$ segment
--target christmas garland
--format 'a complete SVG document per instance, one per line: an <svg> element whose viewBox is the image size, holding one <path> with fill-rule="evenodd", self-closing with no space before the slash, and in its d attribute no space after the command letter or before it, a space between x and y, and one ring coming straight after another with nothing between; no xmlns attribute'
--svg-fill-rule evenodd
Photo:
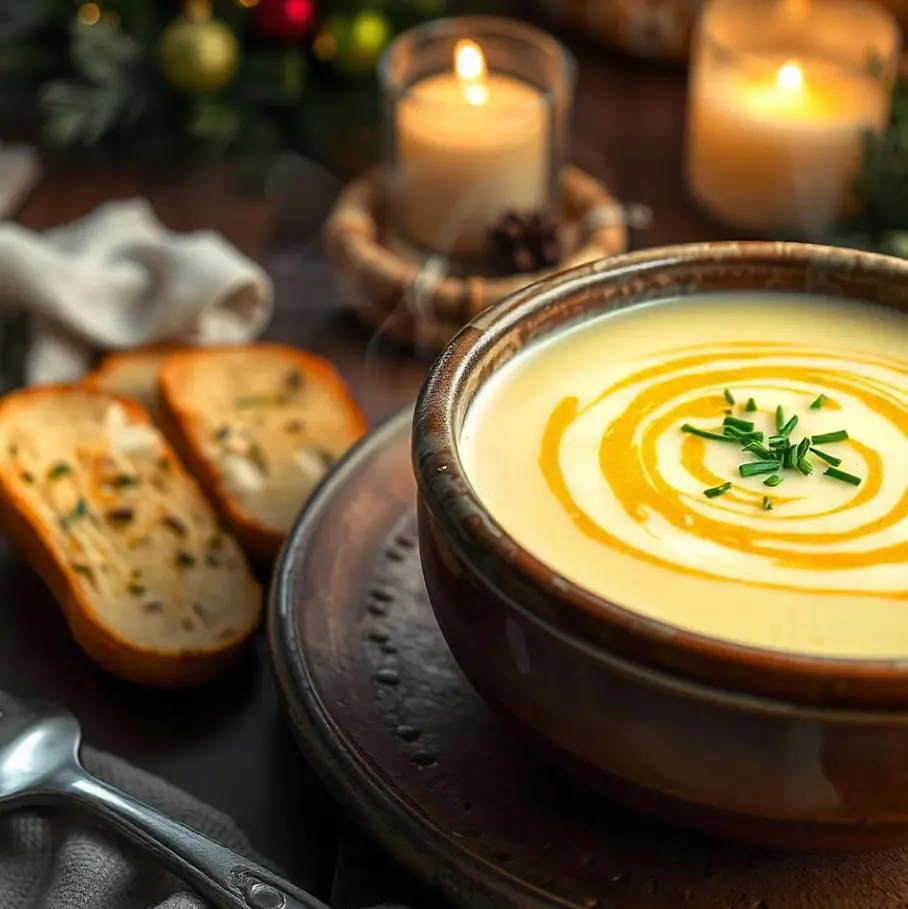
<svg viewBox="0 0 908 909"><path fill-rule="evenodd" d="M342 170L356 170L376 153L377 96L374 77L377 60L396 33L449 11L447 0L185 0L9 0L0 8L0 100L38 97L46 139L72 153L100 148L137 156L172 148L193 148L219 155L255 156L289 148ZM493 1L456 2L458 9L491 13Z"/></svg>

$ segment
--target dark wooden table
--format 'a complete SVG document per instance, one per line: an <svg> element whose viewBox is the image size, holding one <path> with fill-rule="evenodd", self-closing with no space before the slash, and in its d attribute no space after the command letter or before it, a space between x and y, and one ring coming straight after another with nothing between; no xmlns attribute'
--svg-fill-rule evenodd
<svg viewBox="0 0 908 909"><path fill-rule="evenodd" d="M101 672L77 649L41 580L0 540L0 690L51 698L67 706L82 720L88 744L113 752L167 779L234 817L264 855L281 865L296 882L344 909L375 899L426 901L387 861L376 861L372 846L354 833L300 756L283 726L262 640L244 666L217 686L188 696L171 697L134 690ZM373 423L412 400L426 364L388 348L346 317L318 245L318 228L340 185L334 175L306 162L291 159L274 174L267 201L250 201L238 193L228 175L217 169L173 174L49 163L45 179L19 213L21 224L39 230L79 218L107 199L146 195L163 221L174 229L213 228L266 265L275 280L277 311L268 335L332 357L351 384ZM634 238L637 246L715 238L718 232L686 199L681 178L685 77L680 70L617 57L597 47L579 48L580 66L573 158L579 165L606 181L621 200L649 205L655 214L652 228Z"/></svg>

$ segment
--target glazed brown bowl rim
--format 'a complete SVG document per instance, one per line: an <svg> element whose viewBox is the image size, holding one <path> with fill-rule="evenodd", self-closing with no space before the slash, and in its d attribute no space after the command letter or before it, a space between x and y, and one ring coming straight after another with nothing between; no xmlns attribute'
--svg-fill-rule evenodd
<svg viewBox="0 0 908 909"><path fill-rule="evenodd" d="M465 474L459 454L459 435L471 398L466 391L472 374L487 369L477 388L529 343L598 315L686 292L681 279L688 270L691 292L703 292L693 270L779 269L826 275L906 287L901 308L891 298L875 299L842 293L838 296L908 310L908 262L890 256L835 247L777 241L719 241L645 249L570 269L524 289L494 305L460 329L427 372L415 406L412 450L418 493L446 540L469 567L473 550L489 554L505 563L527 591L544 599L555 612L541 617L562 631L577 627L570 619L591 620L619 633L621 641L645 643L649 654L662 648L682 654L688 667L701 662L708 672L678 670L675 662L652 661L652 667L743 693L768 695L757 679L764 672L789 683L784 696L794 702L879 709L908 706L908 657L882 660L819 656L754 647L690 631L644 615L599 596L559 574L512 538L487 510ZM650 289L646 293L630 292L611 305L584 311L583 304L602 286L632 285L635 280ZM556 316L547 330L542 311L576 298L572 317ZM520 323L528 327L531 337L523 344L510 337ZM512 608L518 606L479 573L481 580ZM781 287L777 289L835 297L828 287L816 291ZM575 633L573 638L586 645L596 644ZM634 644L621 656L637 656ZM673 279L659 286L659 275ZM777 683L771 695L779 696Z"/></svg>

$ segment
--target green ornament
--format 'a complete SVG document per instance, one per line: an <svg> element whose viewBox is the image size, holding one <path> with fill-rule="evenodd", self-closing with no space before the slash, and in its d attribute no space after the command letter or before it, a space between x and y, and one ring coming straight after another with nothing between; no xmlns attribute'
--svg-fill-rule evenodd
<svg viewBox="0 0 908 909"><path fill-rule="evenodd" d="M162 68L167 79L174 87L187 92L200 93L214 92L223 89L234 80L240 61L240 49L236 37L230 27L220 20L204 16L183 15L172 22L165 30L161 37L160 52Z"/></svg>
<svg viewBox="0 0 908 909"><path fill-rule="evenodd" d="M381 55L393 36L393 29L389 21L381 12L374 10L362 10L350 16L338 14L331 16L317 38L314 45L316 54L343 74L353 76L367 75L373 71Z"/></svg>

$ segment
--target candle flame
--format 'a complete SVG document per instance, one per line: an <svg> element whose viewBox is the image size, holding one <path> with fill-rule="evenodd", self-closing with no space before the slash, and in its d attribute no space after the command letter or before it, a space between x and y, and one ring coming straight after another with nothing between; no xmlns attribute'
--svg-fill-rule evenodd
<svg viewBox="0 0 908 909"><path fill-rule="evenodd" d="M796 63L788 62L781 66L777 74L777 84L788 91L799 91L803 86L803 73L800 67Z"/></svg>
<svg viewBox="0 0 908 909"><path fill-rule="evenodd" d="M471 105L481 105L487 100L488 90L485 81L487 70L485 58L480 48L475 42L468 40L462 40L455 46L454 61L454 66L456 74L462 85L466 99Z"/></svg>

